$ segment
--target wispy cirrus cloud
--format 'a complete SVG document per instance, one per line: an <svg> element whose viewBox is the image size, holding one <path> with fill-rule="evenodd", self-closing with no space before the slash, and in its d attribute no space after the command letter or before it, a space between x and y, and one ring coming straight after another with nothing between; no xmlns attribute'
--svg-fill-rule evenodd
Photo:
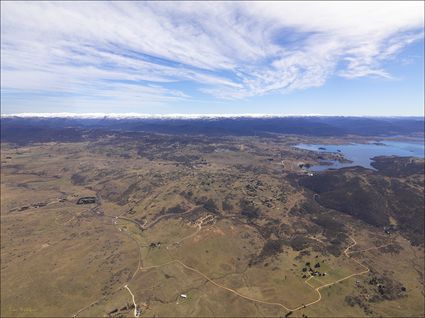
<svg viewBox="0 0 425 318"><path fill-rule="evenodd" d="M2 90L7 94L34 93L56 101L51 94L62 94L61 98L72 96L72 101L87 105L94 100L111 105L131 104L142 107L147 103L166 103L177 100L191 100L187 86L206 94L225 99L240 99L276 92L287 92L322 86L333 76L352 78L370 76L390 78L391 74L382 66L385 61L393 58L409 44L423 38L423 2L335 2L331 3L309 2L177 2L1 2L1 26Z"/></svg>

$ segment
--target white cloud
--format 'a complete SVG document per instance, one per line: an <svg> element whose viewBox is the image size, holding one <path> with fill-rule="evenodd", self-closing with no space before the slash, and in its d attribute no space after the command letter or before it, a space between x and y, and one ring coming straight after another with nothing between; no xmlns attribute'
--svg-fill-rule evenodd
<svg viewBox="0 0 425 318"><path fill-rule="evenodd" d="M349 78L368 76L392 77L382 66L385 61L393 58L409 44L423 38L424 2L315 2L51 2L1 2L2 90L9 91L60 93L73 94L84 103L96 97L118 103L142 104L148 100L160 103L191 98L167 84L185 81L196 83L201 91L218 97L234 99L266 94L273 91L285 92L321 86L333 75Z"/></svg>

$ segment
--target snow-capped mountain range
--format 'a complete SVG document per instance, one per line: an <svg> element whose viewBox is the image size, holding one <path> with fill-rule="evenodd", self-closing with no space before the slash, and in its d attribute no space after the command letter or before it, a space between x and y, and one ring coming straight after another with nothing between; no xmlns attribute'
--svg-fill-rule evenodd
<svg viewBox="0 0 425 318"><path fill-rule="evenodd" d="M389 118L390 117L394 118L400 116L370 116L352 115L348 116L315 114L264 114L254 113L232 114L178 114L180 113L172 114L154 114L132 113L73 113L63 112L61 113L25 113L5 114L1 114L1 118L58 118L81 119L221 119L244 118L276 118L299 117L385 117Z"/></svg>

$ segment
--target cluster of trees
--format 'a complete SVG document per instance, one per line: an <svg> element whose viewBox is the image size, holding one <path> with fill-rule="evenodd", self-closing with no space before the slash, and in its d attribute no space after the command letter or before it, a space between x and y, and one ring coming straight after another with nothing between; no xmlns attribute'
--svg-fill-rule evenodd
<svg viewBox="0 0 425 318"><path fill-rule="evenodd" d="M249 219L255 219L259 217L260 216L260 212L259 208L254 206L253 203L244 199L241 199L239 202L239 207L242 215L248 218Z"/></svg>

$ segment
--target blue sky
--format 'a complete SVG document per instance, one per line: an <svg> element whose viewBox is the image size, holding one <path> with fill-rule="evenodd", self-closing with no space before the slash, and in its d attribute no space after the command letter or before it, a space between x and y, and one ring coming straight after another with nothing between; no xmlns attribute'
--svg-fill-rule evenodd
<svg viewBox="0 0 425 318"><path fill-rule="evenodd" d="M384 2L188 2L35 2L1 2L1 113L127 113L166 114L174 113L219 114L231 113L357 115L424 115L424 2Z"/></svg>

